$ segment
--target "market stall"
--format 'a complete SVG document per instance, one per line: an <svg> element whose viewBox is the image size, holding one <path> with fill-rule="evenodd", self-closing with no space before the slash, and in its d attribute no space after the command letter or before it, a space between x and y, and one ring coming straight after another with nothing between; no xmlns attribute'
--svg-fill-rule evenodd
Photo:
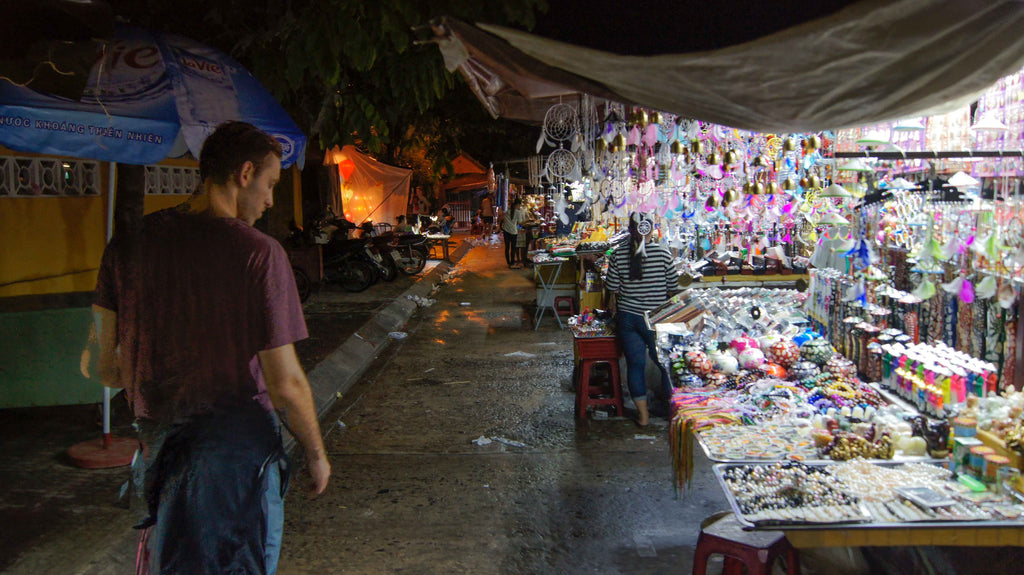
<svg viewBox="0 0 1024 575"><path fill-rule="evenodd" d="M672 376L670 442L678 492L685 496L695 457L708 457L739 521L749 529L784 529L795 546L936 544L1019 545L1024 531L1024 486L1020 479L1024 449L1020 289L1024 270L1024 202L1020 191L1023 71L1002 80L971 109L836 132L792 134L752 133L640 109L587 101L550 107L537 148L548 152L535 168L553 190L534 215L547 225L574 217L568 230L539 237L530 253L539 273L537 327L547 311L559 318L555 297L573 295L577 316L570 318L577 366L589 360L615 364L614 339L600 286L613 250L620 249L628 216L643 211L654 222L651 237L671 250L681 291L645 317L657 336L659 360ZM605 390L598 401L577 397L577 416L606 417L622 408ZM588 387L577 367L576 389Z"/></svg>

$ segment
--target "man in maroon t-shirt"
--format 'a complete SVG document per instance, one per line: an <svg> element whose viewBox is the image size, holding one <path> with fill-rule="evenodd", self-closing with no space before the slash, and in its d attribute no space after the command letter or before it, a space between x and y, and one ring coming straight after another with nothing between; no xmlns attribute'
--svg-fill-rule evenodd
<svg viewBox="0 0 1024 575"><path fill-rule="evenodd" d="M93 310L100 347L98 369L103 385L125 388L149 450L146 489L152 532L150 547L152 572L275 572L283 521L281 468L285 468L275 410L304 449L315 495L325 491L331 471L324 448L309 384L292 344L308 336L287 254L278 242L251 226L273 203L273 189L280 177L281 147L273 138L247 123L228 121L207 138L200 157L200 172L210 204L205 212L192 214L169 209L145 217L141 229L115 237L104 253Z"/></svg>

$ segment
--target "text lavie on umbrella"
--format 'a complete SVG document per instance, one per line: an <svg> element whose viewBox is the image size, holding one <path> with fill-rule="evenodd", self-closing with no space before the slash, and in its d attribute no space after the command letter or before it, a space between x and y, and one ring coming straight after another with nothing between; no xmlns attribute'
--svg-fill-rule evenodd
<svg viewBox="0 0 1024 575"><path fill-rule="evenodd" d="M306 137L266 89L241 65L221 52L190 39L122 25L98 54L82 97L77 101L38 92L0 79L0 144L14 150L133 164L154 164L168 157L177 157L189 151L197 158L204 140L221 122L241 119L256 125L282 142L284 167L303 160Z"/></svg>

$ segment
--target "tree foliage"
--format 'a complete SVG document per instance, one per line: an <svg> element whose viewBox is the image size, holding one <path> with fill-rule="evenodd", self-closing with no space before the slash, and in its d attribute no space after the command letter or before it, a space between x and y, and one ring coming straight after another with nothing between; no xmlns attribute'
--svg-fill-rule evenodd
<svg viewBox="0 0 1024 575"><path fill-rule="evenodd" d="M429 3L411 0L178 0L113 0L116 12L141 25L190 36L233 54L269 89L302 128L322 149L356 143L387 161L398 162L418 146L430 161L428 178L437 176L463 146L459 138L473 140L486 114L475 100L467 106L469 90L446 70L436 45L416 41L430 36L427 27L432 18L447 15L471 22L485 22L531 28L537 11L547 9L544 0L505 0L497 3L474 0L435 0ZM507 123L500 122L483 130L486 134ZM522 134L523 127L508 127Z"/></svg>

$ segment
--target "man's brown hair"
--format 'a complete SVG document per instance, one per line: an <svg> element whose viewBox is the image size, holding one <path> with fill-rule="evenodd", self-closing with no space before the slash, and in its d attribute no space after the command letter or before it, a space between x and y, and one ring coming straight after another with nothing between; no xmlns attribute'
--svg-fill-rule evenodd
<svg viewBox="0 0 1024 575"><path fill-rule="evenodd" d="M276 139L248 122L230 121L220 124L204 142L200 155L200 177L203 182L210 178L215 184L225 184L232 176L240 171L246 161L254 163L257 174L262 169L262 165L268 154L272 153L281 159L283 153L281 145Z"/></svg>

